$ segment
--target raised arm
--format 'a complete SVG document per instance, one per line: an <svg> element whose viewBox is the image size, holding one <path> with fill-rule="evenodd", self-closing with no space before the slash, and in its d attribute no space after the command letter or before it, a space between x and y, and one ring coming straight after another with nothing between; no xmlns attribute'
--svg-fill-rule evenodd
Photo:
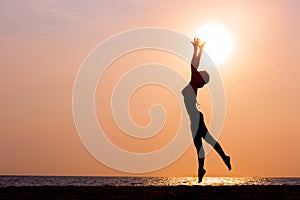
<svg viewBox="0 0 300 200"><path fill-rule="evenodd" d="M197 93L197 89L199 85L199 80L202 80L201 76L197 70L197 69L199 66L200 59L202 54L205 43L204 41L200 46L200 39L198 38L194 38L194 42L192 42L192 43L194 47L194 52L193 57L191 63L191 77L190 84L192 87L195 93ZM199 48L199 53L198 51Z"/></svg>
<svg viewBox="0 0 300 200"><path fill-rule="evenodd" d="M204 46L206 42L204 42L200 45L201 42L199 38L194 38L194 42L192 42L193 46L194 46L194 50L193 57L191 63L191 64L196 70L199 66L200 60L203 50ZM199 53L198 51L199 48Z"/></svg>

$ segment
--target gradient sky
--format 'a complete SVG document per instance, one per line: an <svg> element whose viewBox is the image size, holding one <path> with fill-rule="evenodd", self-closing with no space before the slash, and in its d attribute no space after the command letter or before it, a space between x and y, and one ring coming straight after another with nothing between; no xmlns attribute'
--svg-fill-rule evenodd
<svg viewBox="0 0 300 200"><path fill-rule="evenodd" d="M219 68L225 86L227 101L227 115L220 141L226 152L232 156L233 169L229 174L215 152L209 154L206 161L207 176L300 176L300 104L300 56L300 15L299 10L300 2L296 0L234 1L209 0L205 1L176 1L140 0L109 1L57 0L33 1L2 0L0 4L0 92L0 174L45 175L133 175L117 171L105 166L92 157L83 146L76 131L72 114L72 91L77 72L86 56L96 45L112 35L132 28L153 26L175 30L192 38L200 25L208 21L216 21L227 27L233 35L235 44L234 51L230 59ZM143 175L168 176L189 176L196 175L196 152L192 146L179 160L164 169Z"/></svg>

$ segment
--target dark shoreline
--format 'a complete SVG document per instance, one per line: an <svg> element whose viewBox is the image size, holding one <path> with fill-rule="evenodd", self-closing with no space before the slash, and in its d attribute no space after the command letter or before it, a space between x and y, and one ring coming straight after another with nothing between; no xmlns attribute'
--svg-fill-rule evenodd
<svg viewBox="0 0 300 200"><path fill-rule="evenodd" d="M300 196L300 185L244 185L242 186L36 186L12 187L14 186L6 187L0 187L0 199L188 199L186 198L193 199L298 199Z"/></svg>

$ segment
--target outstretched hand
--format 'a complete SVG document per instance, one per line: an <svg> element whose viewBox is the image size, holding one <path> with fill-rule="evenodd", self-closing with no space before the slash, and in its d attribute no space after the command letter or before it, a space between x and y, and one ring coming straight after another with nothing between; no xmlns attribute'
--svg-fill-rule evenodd
<svg viewBox="0 0 300 200"><path fill-rule="evenodd" d="M206 41L204 42L200 45L200 51L202 52L204 47L206 43Z"/></svg>
<svg viewBox="0 0 300 200"><path fill-rule="evenodd" d="M193 47L198 47L199 46L201 41L200 40L199 38L194 38L194 42L190 42L195 46Z"/></svg>
<svg viewBox="0 0 300 200"><path fill-rule="evenodd" d="M206 43L207 42L202 42L202 45L201 42L200 38L194 38L194 42L190 42L193 44L194 48L197 48L199 45L200 50L202 51L204 47L204 46Z"/></svg>

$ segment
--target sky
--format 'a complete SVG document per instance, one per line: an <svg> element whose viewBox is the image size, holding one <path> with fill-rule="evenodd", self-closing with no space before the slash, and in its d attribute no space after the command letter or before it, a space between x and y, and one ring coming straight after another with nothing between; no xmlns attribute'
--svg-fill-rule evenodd
<svg viewBox="0 0 300 200"><path fill-rule="evenodd" d="M226 117L223 130L219 140L226 153L232 157L233 170L229 173L215 151L207 156L205 164L207 171L206 176L269 176L280 177L287 176L300 177L300 104L300 81L299 77L300 27L299 0L251 1L224 0L191 1L187 2L181 1L136 0L110 1L57 0L33 1L2 0L0 4L0 111L0 175L88 175L107 176L111 175L176 176L196 176L196 152L193 145L174 163L162 169L148 173L136 174L121 172L104 165L93 157L86 149L79 138L73 118L72 109L72 92L77 73L83 61L94 47L111 36L126 30L143 27L157 27L175 30L192 38L200 25L208 21L216 21L227 27L233 35L234 47L231 57L218 68L224 84L226 95ZM138 62L134 56L127 63L149 62L159 56L152 52L140 54ZM141 151L151 150L161 144L155 143L138 144ZM125 148L122 137L116 138L110 136L115 143ZM100 101L96 106L98 113L105 109ZM181 64L173 56L165 62ZM210 118L208 105L203 113ZM162 135L163 141L168 141L171 136ZM135 99L144 101L143 96L137 94ZM156 88L152 88L164 96L163 92Z"/></svg>

